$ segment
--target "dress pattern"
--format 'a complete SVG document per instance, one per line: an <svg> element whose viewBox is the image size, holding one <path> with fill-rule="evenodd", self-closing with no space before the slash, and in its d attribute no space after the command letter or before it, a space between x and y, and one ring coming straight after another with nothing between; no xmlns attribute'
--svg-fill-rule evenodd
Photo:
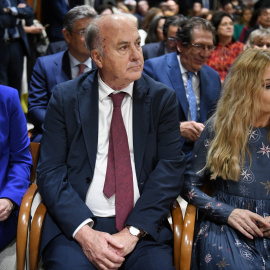
<svg viewBox="0 0 270 270"><path fill-rule="evenodd" d="M270 269L270 239L267 238L255 237L252 241L227 224L228 217L235 208L247 209L264 217L269 216L270 210L270 144L267 137L268 132L268 128L255 128L249 132L248 148L252 158L251 165L248 154L238 182L230 180L224 180L219 177L212 181L212 185L214 192L211 198L201 191L201 187L209 177L209 171L203 169L206 163L206 156L213 134L212 127L208 124L201 135L199 139L195 144L191 161L187 166L184 185L182 195L189 203L193 204L200 209L199 214L199 219L196 223L191 269L219 269L223 270L230 269L263 269L261 270Z"/></svg>
<svg viewBox="0 0 270 270"><path fill-rule="evenodd" d="M208 65L218 72L220 76L222 82L223 82L230 68L230 67L237 56L243 51L244 45L244 44L238 41L234 42L230 42L229 44L225 45L217 44L216 48L215 49L211 54L206 63Z"/></svg>

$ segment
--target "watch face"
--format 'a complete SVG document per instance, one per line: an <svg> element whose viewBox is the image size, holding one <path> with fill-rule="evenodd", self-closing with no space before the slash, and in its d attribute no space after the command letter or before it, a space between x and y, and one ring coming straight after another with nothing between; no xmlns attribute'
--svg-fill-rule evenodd
<svg viewBox="0 0 270 270"><path fill-rule="evenodd" d="M140 230L132 226L129 228L130 233L135 236L137 236L140 232Z"/></svg>

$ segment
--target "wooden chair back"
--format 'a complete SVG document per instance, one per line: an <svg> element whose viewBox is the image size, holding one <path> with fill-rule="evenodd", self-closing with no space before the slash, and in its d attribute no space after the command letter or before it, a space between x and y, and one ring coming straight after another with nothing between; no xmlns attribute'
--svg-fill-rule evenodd
<svg viewBox="0 0 270 270"><path fill-rule="evenodd" d="M26 249L27 245L28 232L30 224L29 222L30 218L30 213L33 200L37 192L37 185L34 183L36 174L36 169L38 161L40 144L38 143L31 142L29 148L32 156L32 160L33 164L30 177L31 184L24 195L21 203L19 215L18 219L17 236L16 246L17 266L17 270L24 270L25 266Z"/></svg>

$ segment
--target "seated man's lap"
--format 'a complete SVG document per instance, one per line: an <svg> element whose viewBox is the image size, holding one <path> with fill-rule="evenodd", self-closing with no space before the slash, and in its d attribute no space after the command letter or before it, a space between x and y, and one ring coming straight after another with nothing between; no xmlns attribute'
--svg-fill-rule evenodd
<svg viewBox="0 0 270 270"><path fill-rule="evenodd" d="M167 228L163 228L160 234L159 240L157 242L153 240L151 236L147 236L141 239L137 244L133 252L127 256L125 262L121 268L122 270L126 269L130 270L134 269L147 270L151 270L175 269L173 266L173 240L171 231ZM55 270L68 269L74 269L87 270L96 269L87 258L79 245L75 240L71 240L62 234L52 240L43 251L43 265L45 269ZM102 220L98 219L95 226L101 231L106 231L110 233L114 233L104 229L105 224L111 223L111 220L106 219Z"/></svg>

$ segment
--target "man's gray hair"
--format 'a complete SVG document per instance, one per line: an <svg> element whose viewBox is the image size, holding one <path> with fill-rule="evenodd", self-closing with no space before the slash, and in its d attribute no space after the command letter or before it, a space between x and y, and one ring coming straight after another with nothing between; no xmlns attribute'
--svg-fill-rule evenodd
<svg viewBox="0 0 270 270"><path fill-rule="evenodd" d="M82 6L77 6L68 11L68 12L65 16L63 24L63 28L72 33L74 24L77 20L84 19L88 18L93 19L97 17L97 13L93 8L88 5L80 5Z"/></svg>

